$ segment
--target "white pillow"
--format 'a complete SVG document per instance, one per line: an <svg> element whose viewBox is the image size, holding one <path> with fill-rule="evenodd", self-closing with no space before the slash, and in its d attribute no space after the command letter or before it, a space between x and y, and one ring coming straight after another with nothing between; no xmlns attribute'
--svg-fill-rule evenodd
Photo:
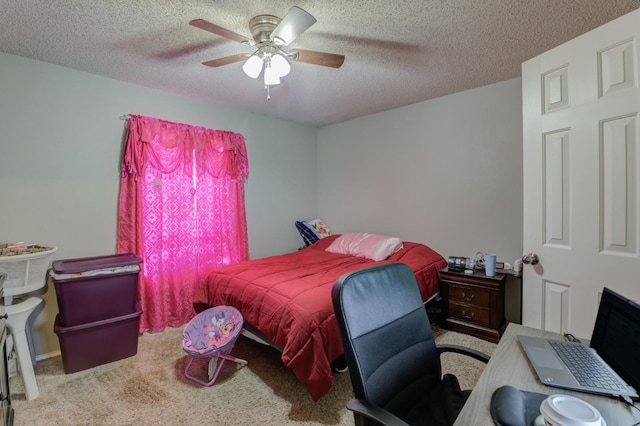
<svg viewBox="0 0 640 426"><path fill-rule="evenodd" d="M346 254L370 259L376 261L384 260L403 247L402 241L396 237L391 237L366 233L347 233L342 235L332 242L326 250L333 253Z"/></svg>

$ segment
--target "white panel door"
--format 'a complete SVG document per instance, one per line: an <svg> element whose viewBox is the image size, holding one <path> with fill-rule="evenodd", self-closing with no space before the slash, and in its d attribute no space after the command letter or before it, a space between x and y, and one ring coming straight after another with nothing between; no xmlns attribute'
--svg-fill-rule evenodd
<svg viewBox="0 0 640 426"><path fill-rule="evenodd" d="M640 300L640 122L638 110L640 102L639 80L640 10L637 10L524 63L522 67L523 102L523 130L524 252L536 252L540 259L539 265L525 265L523 283L523 325L590 338L602 288L606 286L630 298Z"/></svg>

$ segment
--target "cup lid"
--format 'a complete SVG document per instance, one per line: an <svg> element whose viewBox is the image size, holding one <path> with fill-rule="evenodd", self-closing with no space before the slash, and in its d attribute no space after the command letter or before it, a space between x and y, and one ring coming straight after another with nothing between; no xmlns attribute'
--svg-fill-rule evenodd
<svg viewBox="0 0 640 426"><path fill-rule="evenodd" d="M599 411L589 403L580 399L571 396L558 394L550 396L542 402L540 409L542 414L555 425L560 426L607 426Z"/></svg>

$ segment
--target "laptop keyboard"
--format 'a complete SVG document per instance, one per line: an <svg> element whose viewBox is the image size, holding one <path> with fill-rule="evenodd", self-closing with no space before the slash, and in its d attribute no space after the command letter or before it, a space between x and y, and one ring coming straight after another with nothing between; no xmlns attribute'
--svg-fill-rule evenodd
<svg viewBox="0 0 640 426"><path fill-rule="evenodd" d="M618 379L607 370L589 348L584 345L564 342L550 341L551 346L563 360L580 385L603 389L616 391L622 389L622 386Z"/></svg>

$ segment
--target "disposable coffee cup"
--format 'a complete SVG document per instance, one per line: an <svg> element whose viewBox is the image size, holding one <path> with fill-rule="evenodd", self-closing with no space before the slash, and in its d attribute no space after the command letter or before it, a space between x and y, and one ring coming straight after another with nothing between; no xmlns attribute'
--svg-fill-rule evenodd
<svg viewBox="0 0 640 426"><path fill-rule="evenodd" d="M496 254L485 253L484 255L485 267L485 275L491 277L495 276L496 258L497 258Z"/></svg>
<svg viewBox="0 0 640 426"><path fill-rule="evenodd" d="M571 396L558 394L559 395L552 395L543 401L540 407L541 415L536 420L535 425L554 426L606 426L606 423L597 409L585 401Z"/></svg>

